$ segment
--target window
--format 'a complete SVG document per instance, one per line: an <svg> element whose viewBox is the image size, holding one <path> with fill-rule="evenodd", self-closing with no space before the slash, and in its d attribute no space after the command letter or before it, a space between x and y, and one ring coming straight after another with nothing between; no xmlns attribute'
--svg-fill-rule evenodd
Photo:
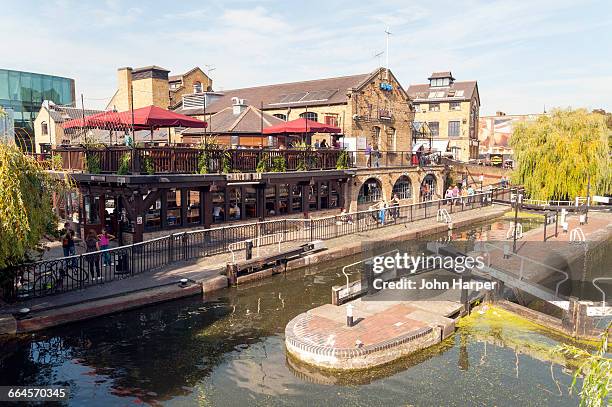
<svg viewBox="0 0 612 407"><path fill-rule="evenodd" d="M176 189L170 189L167 193L167 205L166 220L168 226L179 226L182 224L181 209L181 191Z"/></svg>
<svg viewBox="0 0 612 407"><path fill-rule="evenodd" d="M255 188L251 186L245 186L244 189L244 196L245 214L246 218L256 218L257 216L256 204L257 192Z"/></svg>
<svg viewBox="0 0 612 407"><path fill-rule="evenodd" d="M212 205L213 221L214 223L219 222L225 221L225 194L224 190L220 190L222 191L212 193Z"/></svg>
<svg viewBox="0 0 612 407"><path fill-rule="evenodd" d="M438 103L433 103L429 104L429 111L440 111L440 104Z"/></svg>
<svg viewBox="0 0 612 407"><path fill-rule="evenodd" d="M201 218L200 213L200 191L196 190L190 190L187 192L188 200L187 223L192 224L196 224L200 223Z"/></svg>
<svg viewBox="0 0 612 407"><path fill-rule="evenodd" d="M338 116L336 115L326 115L324 118L324 123L327 125L338 127Z"/></svg>
<svg viewBox="0 0 612 407"><path fill-rule="evenodd" d="M439 122L429 122L428 125L432 137L436 137L439 136Z"/></svg>
<svg viewBox="0 0 612 407"><path fill-rule="evenodd" d="M379 202L382 198L382 186L380 182L376 179L369 178L362 186L359 191L358 196L358 204L373 202Z"/></svg>
<svg viewBox="0 0 612 407"><path fill-rule="evenodd" d="M276 185L270 185L265 188L265 216L272 216L277 215L276 210Z"/></svg>
<svg viewBox="0 0 612 407"><path fill-rule="evenodd" d="M381 128L377 126L374 126L372 129L373 139L373 143L376 147L377 146L380 150L382 145L381 132Z"/></svg>
<svg viewBox="0 0 612 407"><path fill-rule="evenodd" d="M242 219L242 192L241 188L231 188L229 194L229 201L230 205L229 212L229 220L238 220Z"/></svg>
<svg viewBox="0 0 612 407"><path fill-rule="evenodd" d="M318 121L318 117L317 113L313 112L305 112L298 115L302 118L306 118L307 120Z"/></svg>
<svg viewBox="0 0 612 407"><path fill-rule="evenodd" d="M291 191L292 189L292 211L297 212L301 212L302 210L302 187L298 185L293 185Z"/></svg>
<svg viewBox="0 0 612 407"><path fill-rule="evenodd" d="M392 127L389 130L389 131L391 135L391 147L392 151L397 151L397 136L396 129Z"/></svg>
<svg viewBox="0 0 612 407"><path fill-rule="evenodd" d="M415 103L416 104L413 104L414 111L419 112L420 110L420 105Z"/></svg>
<svg viewBox="0 0 612 407"><path fill-rule="evenodd" d="M412 198L412 187L410 179L405 176L401 176L397 181L393 187L392 194L397 196L400 199L408 199Z"/></svg>
<svg viewBox="0 0 612 407"><path fill-rule="evenodd" d="M460 121L449 121L448 126L448 136L451 137L459 137L460 135Z"/></svg>
<svg viewBox="0 0 612 407"><path fill-rule="evenodd" d="M273 116L282 120L287 121L287 115L285 114L274 114Z"/></svg>
<svg viewBox="0 0 612 407"><path fill-rule="evenodd" d="M100 196L93 196L85 195L84 198L84 204L86 224L91 225L95 225L100 224Z"/></svg>
<svg viewBox="0 0 612 407"><path fill-rule="evenodd" d="M450 78L438 78L434 79L431 79L430 82L430 86L433 87L449 86L450 82Z"/></svg>
<svg viewBox="0 0 612 407"><path fill-rule="evenodd" d="M278 185L279 201L279 213L282 214L286 214L288 213L289 201L289 193L290 189L288 184L280 184L282 185Z"/></svg>
<svg viewBox="0 0 612 407"><path fill-rule="evenodd" d="M161 198L159 198L150 206L145 215L145 230L153 230L161 227Z"/></svg>
<svg viewBox="0 0 612 407"><path fill-rule="evenodd" d="M459 102L450 102L449 105L449 110L454 111L452 110L456 111L461 110L461 103Z"/></svg>
<svg viewBox="0 0 612 407"><path fill-rule="evenodd" d="M42 133L43 135L47 135L48 133L48 126L46 122L42 122L44 123L41 123L41 127Z"/></svg>
<svg viewBox="0 0 612 407"><path fill-rule="evenodd" d="M455 92L455 96L458 97L463 97L464 95L464 90L458 90Z"/></svg>
<svg viewBox="0 0 612 407"><path fill-rule="evenodd" d="M201 93L203 92L202 83L198 81L194 83L193 86L194 93Z"/></svg>

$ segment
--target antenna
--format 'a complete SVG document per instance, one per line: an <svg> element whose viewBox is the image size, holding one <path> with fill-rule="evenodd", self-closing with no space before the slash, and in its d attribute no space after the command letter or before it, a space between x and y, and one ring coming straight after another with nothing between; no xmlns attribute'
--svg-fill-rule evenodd
<svg viewBox="0 0 612 407"><path fill-rule="evenodd" d="M381 64L381 58L380 58L383 53L384 55L384 51L380 51L382 52L375 53L373 56L373 57L378 59L378 63L377 68L380 68Z"/></svg>
<svg viewBox="0 0 612 407"><path fill-rule="evenodd" d="M386 50L385 54L386 58L386 80L390 79L389 78L389 37L393 34L389 31L389 27L387 26L386 30L385 28L386 40Z"/></svg>

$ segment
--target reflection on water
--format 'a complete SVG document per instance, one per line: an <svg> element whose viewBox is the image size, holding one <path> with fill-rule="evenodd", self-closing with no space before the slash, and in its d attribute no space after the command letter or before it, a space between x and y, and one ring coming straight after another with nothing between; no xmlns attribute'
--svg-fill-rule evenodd
<svg viewBox="0 0 612 407"><path fill-rule="evenodd" d="M566 394L571 378L560 366L489 338L472 327L460 328L455 335L433 348L390 365L356 375L341 376L328 372L321 372L287 359L283 344L285 326L295 315L330 301L330 286L344 283L340 269L352 259L344 259L336 264L293 272L236 289L222 291L217 297L206 300L195 298L181 300L79 323L5 341L0 356L0 385L30 385L59 384L71 386L73 405L127 405L142 400L153 404L176 405L304 405L407 405L576 405L576 399ZM529 330L525 335L554 345L559 340L536 330ZM470 234L485 233L491 225L481 225ZM494 327L504 337L504 324Z"/></svg>

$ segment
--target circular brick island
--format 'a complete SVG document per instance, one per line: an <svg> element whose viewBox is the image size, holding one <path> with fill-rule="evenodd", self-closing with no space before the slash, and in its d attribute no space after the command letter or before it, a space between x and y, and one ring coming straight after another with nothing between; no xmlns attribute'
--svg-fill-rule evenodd
<svg viewBox="0 0 612 407"><path fill-rule="evenodd" d="M338 306L327 304L298 315L287 324L285 331L285 342L288 353L300 361L326 369L348 370L365 369L385 364L440 342L454 331L454 320L432 311L429 302L375 301L363 301L359 299L351 302L355 317L354 326L347 326L346 305ZM449 305L445 300L442 308L447 309ZM448 309L449 315L452 310Z"/></svg>

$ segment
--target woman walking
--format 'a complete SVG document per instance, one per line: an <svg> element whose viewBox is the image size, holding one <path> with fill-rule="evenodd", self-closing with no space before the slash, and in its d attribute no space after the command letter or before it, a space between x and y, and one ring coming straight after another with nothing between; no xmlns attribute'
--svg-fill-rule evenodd
<svg viewBox="0 0 612 407"><path fill-rule="evenodd" d="M99 246L100 250L105 250L109 248L110 240L116 239L115 238L115 236L110 234L105 230L107 229L102 229L102 233L98 235L99 242ZM103 265L106 266L110 265L110 259L111 257L109 252L104 252L102 255L103 261Z"/></svg>
<svg viewBox="0 0 612 407"><path fill-rule="evenodd" d="M89 272L92 278L92 281L96 280L101 280L99 259L99 255L95 254L91 254L86 256L88 264ZM90 229L88 233L85 241L86 247L86 253L93 253L99 251L99 241L97 236L94 230ZM94 266L96 271L94 276Z"/></svg>

